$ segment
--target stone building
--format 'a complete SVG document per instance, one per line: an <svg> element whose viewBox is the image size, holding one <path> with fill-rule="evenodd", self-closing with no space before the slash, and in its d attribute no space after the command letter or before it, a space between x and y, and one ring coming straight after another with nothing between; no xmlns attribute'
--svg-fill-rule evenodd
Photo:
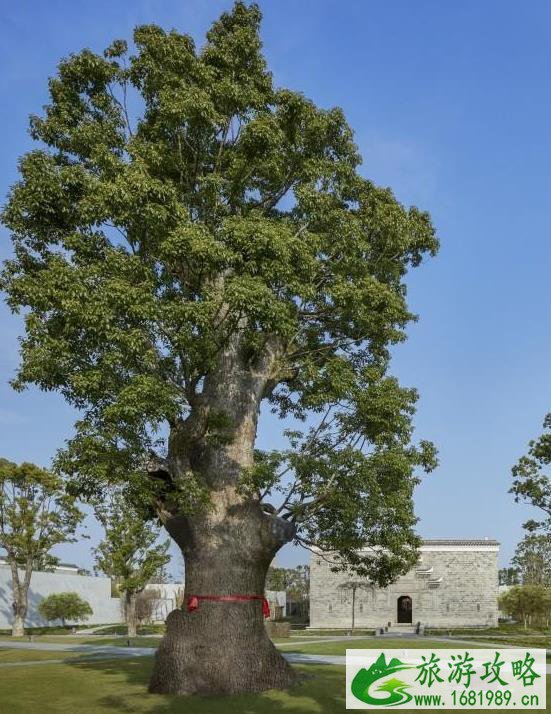
<svg viewBox="0 0 551 714"><path fill-rule="evenodd" d="M499 542L490 539L454 540L425 540L421 546L419 562L411 571L386 588L379 588L353 574L331 572L331 555L319 553L312 554L310 577L310 627L315 628L351 628L353 615L356 627L372 628L387 626L410 627L419 622L428 627L471 627L496 626L498 621L498 560Z"/></svg>

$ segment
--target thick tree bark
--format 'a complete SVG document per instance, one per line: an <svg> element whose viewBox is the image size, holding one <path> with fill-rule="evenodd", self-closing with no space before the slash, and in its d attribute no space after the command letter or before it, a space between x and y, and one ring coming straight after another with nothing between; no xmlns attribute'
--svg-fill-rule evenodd
<svg viewBox="0 0 551 714"><path fill-rule="evenodd" d="M199 600L198 609L188 613L186 605L190 596L264 595L266 571L280 547L294 537L294 526L283 519L264 513L257 497L240 493L238 481L244 469L252 465L259 406L278 352L268 344L263 358L252 365L244 356L236 339L220 356L217 369L209 375L188 419L172 430L167 466L174 476L190 470L201 475L210 492L210 505L195 514L185 516L172 509L160 514L168 531L181 548L185 563L185 597L182 609L173 611L167 618L167 631L157 652L150 687L150 692L180 694L228 694L286 687L294 682L295 674L267 636L260 599L237 602ZM229 424L213 434L209 422L216 416L218 424Z"/></svg>
<svg viewBox="0 0 551 714"><path fill-rule="evenodd" d="M128 591L125 594L125 611L128 637L133 638L137 636L136 602L136 594L132 592Z"/></svg>
<svg viewBox="0 0 551 714"><path fill-rule="evenodd" d="M13 613L12 632L12 637L20 637L24 636L25 618L26 618L28 593L32 571L32 562L27 564L23 581L21 581L17 565L15 561L10 559L10 564L12 576L12 609Z"/></svg>
<svg viewBox="0 0 551 714"><path fill-rule="evenodd" d="M168 524L169 531L181 546L185 560L185 599L182 609L173 611L167 618L167 631L157 653L150 688L150 692L180 694L225 694L288 687L295 681L294 672L267 636L260 600L236 602L200 600L197 610L188 613L186 603L191 595L262 595L268 568L278 547L292 536L292 528L278 523L279 519L264 516L259 510L254 516L252 504L235 505L235 511L217 523L208 517L200 524L183 519Z"/></svg>
<svg viewBox="0 0 551 714"><path fill-rule="evenodd" d="M25 633L24 631L25 619L25 615L20 614L16 612L14 615L12 626L12 637L23 637Z"/></svg>

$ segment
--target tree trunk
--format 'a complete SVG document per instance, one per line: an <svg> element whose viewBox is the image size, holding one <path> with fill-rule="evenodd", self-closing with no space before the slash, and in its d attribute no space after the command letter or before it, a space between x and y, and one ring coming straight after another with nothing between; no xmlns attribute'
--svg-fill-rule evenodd
<svg viewBox="0 0 551 714"><path fill-rule="evenodd" d="M24 636L25 621L27 610L27 598L32 570L32 563L27 564L23 581L21 581L17 565L15 561L10 559L10 564L12 576L12 609L13 613L12 632L12 637L20 637Z"/></svg>
<svg viewBox="0 0 551 714"><path fill-rule="evenodd" d="M241 348L238 334L220 354L217 366L205 379L201 394L196 397L189 417L171 429L166 470L159 469L160 477L167 480L192 472L200 475L210 494L208 505L189 516L168 505L158 512L166 528L182 550L185 563L185 597L182 609L173 611L167 618L166 633L157 652L149 688L151 692L170 694L229 694L287 687L295 681L295 674L268 637L262 616L262 602L258 599L235 602L199 600L197 610L188 613L187 602L191 596L221 596L244 595L263 596L267 571L277 551L294 536L295 527L286 520L263 512L258 497L237 488L243 471L252 465L259 406L270 379L277 355L277 343L266 344L264 354L252 364L248 349Z"/></svg>
<svg viewBox="0 0 551 714"><path fill-rule="evenodd" d="M182 608L169 613L166 624L166 633L157 652L149 690L158 693L183 694L229 694L289 687L295 680L295 674L268 637L263 617L261 599L235 602L200 600L196 610L188 612L187 601L191 596L212 595L263 595L267 570L277 550L291 536L291 530L282 533L280 520L261 513L258 504L242 504L243 513L234 512L233 517L214 523L211 517L200 523L183 520L168 524L169 531L181 546L185 557L185 599Z"/></svg>
<svg viewBox="0 0 551 714"><path fill-rule="evenodd" d="M25 616L15 612L14 617L12 624L12 637L23 637L25 633L24 630L25 620Z"/></svg>
<svg viewBox="0 0 551 714"><path fill-rule="evenodd" d="M135 638L137 635L136 603L136 594L132 592L128 591L125 594L125 610L127 627L128 638Z"/></svg>

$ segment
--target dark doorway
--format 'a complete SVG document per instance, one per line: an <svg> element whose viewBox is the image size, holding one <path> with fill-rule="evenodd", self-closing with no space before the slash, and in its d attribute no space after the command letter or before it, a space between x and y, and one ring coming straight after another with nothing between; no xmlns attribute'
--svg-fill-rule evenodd
<svg viewBox="0 0 551 714"><path fill-rule="evenodd" d="M397 601L397 623L412 623L412 601L410 596L400 596Z"/></svg>

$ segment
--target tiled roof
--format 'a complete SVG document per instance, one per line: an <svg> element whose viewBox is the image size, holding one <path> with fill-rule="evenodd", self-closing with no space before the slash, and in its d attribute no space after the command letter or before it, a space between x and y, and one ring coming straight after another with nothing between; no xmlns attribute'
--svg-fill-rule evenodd
<svg viewBox="0 0 551 714"><path fill-rule="evenodd" d="M73 569L78 570L80 569L80 566L70 563L58 562L54 567L54 569L57 568ZM8 561L6 556L4 555L0 555L0 564L8 564Z"/></svg>
<svg viewBox="0 0 551 714"><path fill-rule="evenodd" d="M488 545L496 546L500 544L497 540L486 538L479 539L426 539L422 541L422 545L449 546Z"/></svg>
<svg viewBox="0 0 551 714"><path fill-rule="evenodd" d="M80 566L75 564L69 563L59 562L56 567L68 568L75 569L80 569Z"/></svg>

